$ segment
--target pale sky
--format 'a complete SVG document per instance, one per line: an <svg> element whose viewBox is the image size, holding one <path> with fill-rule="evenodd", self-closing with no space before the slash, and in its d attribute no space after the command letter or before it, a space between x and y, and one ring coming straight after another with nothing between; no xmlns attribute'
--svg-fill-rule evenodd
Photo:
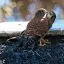
<svg viewBox="0 0 64 64"><path fill-rule="evenodd" d="M54 10L56 14L56 16L57 16L55 21L52 27L52 29L54 29L57 28L55 29L59 28L64 29L64 19L57 19L60 18L60 15L62 11L60 7L56 6ZM4 6L5 5L9 4L10 0L0 0L0 7ZM12 17L12 19L13 19L13 18Z"/></svg>
<svg viewBox="0 0 64 64"><path fill-rule="evenodd" d="M10 0L0 0L0 7L4 6L5 5L9 4Z"/></svg>
<svg viewBox="0 0 64 64"><path fill-rule="evenodd" d="M61 8L57 6L55 10L54 10L56 14L56 19L51 29L58 29L61 28L59 29L64 30L64 19L61 19L60 15L61 16L62 9Z"/></svg>

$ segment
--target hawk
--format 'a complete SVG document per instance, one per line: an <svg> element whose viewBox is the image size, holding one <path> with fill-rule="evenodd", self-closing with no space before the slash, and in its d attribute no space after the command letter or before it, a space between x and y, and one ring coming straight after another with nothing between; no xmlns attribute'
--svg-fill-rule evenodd
<svg viewBox="0 0 64 64"><path fill-rule="evenodd" d="M41 38L42 37L43 39L51 27L55 20L56 16L56 14L52 11L47 11L46 9L40 8L42 9L39 9L36 13L34 18L28 23L27 28L25 31L25 34L29 36L40 37ZM44 42L44 40L42 39L39 40L42 42Z"/></svg>
<svg viewBox="0 0 64 64"><path fill-rule="evenodd" d="M48 32L55 20L56 16L56 14L52 11L50 11L50 12L45 9L41 8L36 12L36 13L34 17L28 24L26 28L27 29L20 34L23 36L29 37L33 37L37 38L37 39L40 43L38 44L42 45L43 44L44 45L46 43L44 39L44 38ZM17 37L15 38L11 37L13 38L11 38L6 41L8 41L12 40L13 41L17 39ZM29 41L29 38L28 39ZM24 40L24 39L23 38L23 40Z"/></svg>

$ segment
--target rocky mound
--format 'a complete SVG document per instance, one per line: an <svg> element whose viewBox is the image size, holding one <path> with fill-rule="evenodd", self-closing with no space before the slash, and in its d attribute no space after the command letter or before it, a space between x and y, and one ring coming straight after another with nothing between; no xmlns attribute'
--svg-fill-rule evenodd
<svg viewBox="0 0 64 64"><path fill-rule="evenodd" d="M46 44L45 46L41 46L37 45L39 44L38 38L30 36L19 36L19 37L12 39L9 40L5 42L7 44L0 45L0 53L1 51L0 56L1 61L2 59L2 64L64 64L64 43L60 43L59 41L59 43L56 41L57 44L53 45L52 43L50 44Z"/></svg>

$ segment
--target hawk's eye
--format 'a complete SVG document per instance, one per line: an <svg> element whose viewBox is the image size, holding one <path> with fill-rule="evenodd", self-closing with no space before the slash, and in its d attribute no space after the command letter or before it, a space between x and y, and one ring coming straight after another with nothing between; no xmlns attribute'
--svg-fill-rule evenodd
<svg viewBox="0 0 64 64"><path fill-rule="evenodd" d="M45 12L42 10L40 10L36 12L36 16L44 16Z"/></svg>

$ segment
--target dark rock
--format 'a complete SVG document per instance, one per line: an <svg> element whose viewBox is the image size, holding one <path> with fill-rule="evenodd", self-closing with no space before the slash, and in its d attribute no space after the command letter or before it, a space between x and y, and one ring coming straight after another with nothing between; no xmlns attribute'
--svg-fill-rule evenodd
<svg viewBox="0 0 64 64"><path fill-rule="evenodd" d="M64 64L64 43L58 43L52 46L50 45L52 44L48 44L44 46L38 46L39 42L37 38L36 37L28 36L19 36L21 37L17 37L17 38L7 41L4 42L9 44L4 44L0 46L1 51L0 49L1 54L0 55L0 59L4 62L1 64ZM14 40L16 39L16 41Z"/></svg>

